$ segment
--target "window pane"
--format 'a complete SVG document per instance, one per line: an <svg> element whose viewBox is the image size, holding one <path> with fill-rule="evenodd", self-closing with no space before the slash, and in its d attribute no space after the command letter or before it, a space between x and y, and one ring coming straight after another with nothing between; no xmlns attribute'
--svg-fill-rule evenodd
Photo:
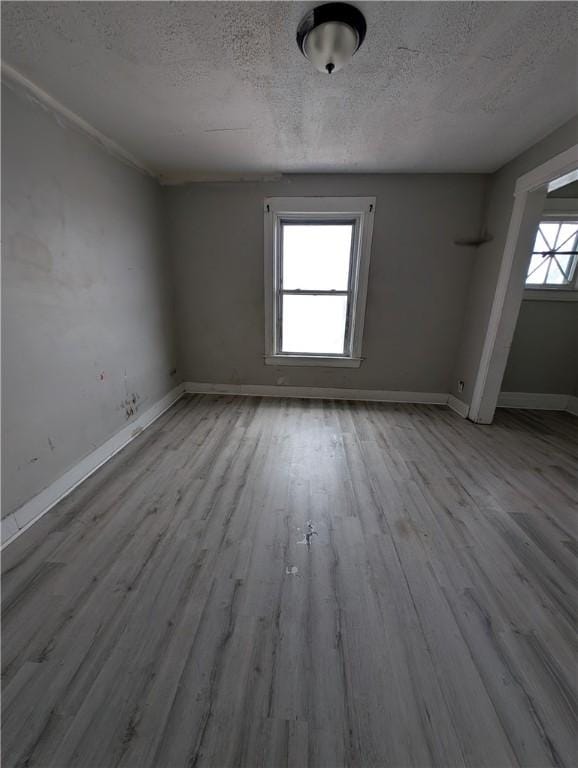
<svg viewBox="0 0 578 768"><path fill-rule="evenodd" d="M282 227L283 247L283 288L287 290L348 290L351 243L353 227L351 223L344 224L310 225L284 223Z"/></svg>
<svg viewBox="0 0 578 768"><path fill-rule="evenodd" d="M547 244L547 250L553 250L555 244L559 229L559 223L555 222L541 222L540 229L542 234Z"/></svg>
<svg viewBox="0 0 578 768"><path fill-rule="evenodd" d="M289 353L334 354L343 354L347 304L347 296L339 296L283 295L282 352Z"/></svg>
<svg viewBox="0 0 578 768"><path fill-rule="evenodd" d="M539 228L536 238L533 250L536 252L543 252L551 250L545 240Z"/></svg>
<svg viewBox="0 0 578 768"><path fill-rule="evenodd" d="M549 258L543 258L540 256L534 256L532 260L539 258L541 262L537 268L530 274L529 273L526 282L528 284L542 284L545 280L549 262Z"/></svg>
<svg viewBox="0 0 578 768"><path fill-rule="evenodd" d="M556 259L560 267L564 274L566 276L569 272L570 263L572 258L570 255L556 255Z"/></svg>
<svg viewBox="0 0 578 768"><path fill-rule="evenodd" d="M561 271L556 260L557 259L552 258L548 275L547 282L549 284L563 284L565 281L565 276Z"/></svg>
<svg viewBox="0 0 578 768"><path fill-rule="evenodd" d="M575 246L575 239L577 228L577 224L572 222L567 223L562 223L558 235L556 245L556 249L567 250L572 250Z"/></svg>
<svg viewBox="0 0 578 768"><path fill-rule="evenodd" d="M533 254L531 258L530 264L528 269L527 274L526 282L532 282L530 279L535 273L538 268L546 261L541 254Z"/></svg>

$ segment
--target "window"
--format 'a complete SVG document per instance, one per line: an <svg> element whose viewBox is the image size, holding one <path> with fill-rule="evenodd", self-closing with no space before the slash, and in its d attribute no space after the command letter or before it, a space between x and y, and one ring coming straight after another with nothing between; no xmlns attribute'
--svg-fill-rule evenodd
<svg viewBox="0 0 578 768"><path fill-rule="evenodd" d="M566 218L551 218L545 219L540 223L536 237L526 278L526 288L547 288L564 289L573 288L576 280L578 253L578 218Z"/></svg>
<svg viewBox="0 0 578 768"><path fill-rule="evenodd" d="M266 363L271 364L360 366L361 346L375 198L272 198L265 202Z"/></svg>

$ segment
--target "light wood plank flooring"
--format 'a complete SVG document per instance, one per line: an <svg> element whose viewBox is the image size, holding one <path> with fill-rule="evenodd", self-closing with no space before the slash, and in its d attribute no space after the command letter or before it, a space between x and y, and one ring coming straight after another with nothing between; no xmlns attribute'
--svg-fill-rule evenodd
<svg viewBox="0 0 578 768"><path fill-rule="evenodd" d="M393 766L576 766L575 536L578 477L578 420L568 414L499 411L493 427L474 426L443 407L209 396L185 397L133 443L5 550L3 558L3 767L174 768Z"/></svg>

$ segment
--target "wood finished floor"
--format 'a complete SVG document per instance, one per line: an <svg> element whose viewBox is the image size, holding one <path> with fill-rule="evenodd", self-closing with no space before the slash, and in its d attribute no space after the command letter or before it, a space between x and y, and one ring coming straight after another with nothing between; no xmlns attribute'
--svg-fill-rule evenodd
<svg viewBox="0 0 578 768"><path fill-rule="evenodd" d="M578 421L568 414L499 411L494 427L475 426L442 407L208 396L185 397L133 443L5 550L3 557L3 766L174 768L260 766L360 766L576 766L575 527L578 480ZM304 542L307 521L315 528L310 550Z"/></svg>

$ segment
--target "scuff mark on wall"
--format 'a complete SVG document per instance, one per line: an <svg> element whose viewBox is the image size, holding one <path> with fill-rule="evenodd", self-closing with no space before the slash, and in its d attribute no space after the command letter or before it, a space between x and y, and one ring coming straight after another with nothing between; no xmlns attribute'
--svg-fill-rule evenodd
<svg viewBox="0 0 578 768"><path fill-rule="evenodd" d="M126 398L121 405L125 412L126 418L129 419L138 412L140 396L136 393L132 393L130 397Z"/></svg>

